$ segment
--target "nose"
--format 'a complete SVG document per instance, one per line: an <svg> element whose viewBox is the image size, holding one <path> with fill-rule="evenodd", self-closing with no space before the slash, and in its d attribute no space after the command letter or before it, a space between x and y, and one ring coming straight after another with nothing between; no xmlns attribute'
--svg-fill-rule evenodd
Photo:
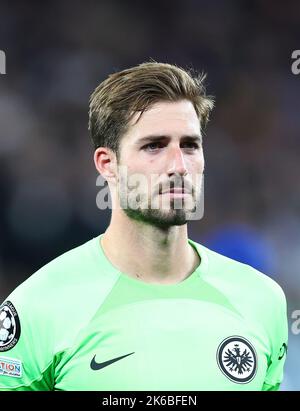
<svg viewBox="0 0 300 411"><path fill-rule="evenodd" d="M170 149L168 161L168 165L167 174L171 175L174 174L178 174L183 176L187 174L187 168L185 163L185 159L180 147L176 146L171 149Z"/></svg>

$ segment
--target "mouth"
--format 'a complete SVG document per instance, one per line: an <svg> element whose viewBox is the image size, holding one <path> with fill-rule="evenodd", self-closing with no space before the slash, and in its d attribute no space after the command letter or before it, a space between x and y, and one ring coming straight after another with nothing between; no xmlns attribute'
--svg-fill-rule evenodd
<svg viewBox="0 0 300 411"><path fill-rule="evenodd" d="M181 197L188 197L186 196L191 195L191 192L188 191L181 188L172 188L167 191L160 193L160 195L167 195L174 198Z"/></svg>

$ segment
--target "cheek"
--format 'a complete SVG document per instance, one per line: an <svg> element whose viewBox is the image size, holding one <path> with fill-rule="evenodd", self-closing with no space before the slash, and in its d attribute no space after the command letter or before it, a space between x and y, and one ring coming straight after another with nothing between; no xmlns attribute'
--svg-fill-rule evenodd
<svg viewBox="0 0 300 411"><path fill-rule="evenodd" d="M128 161L126 165L122 166L125 168L123 169L127 171L128 176L135 175L137 175L144 174L142 165L135 161Z"/></svg>
<svg viewBox="0 0 300 411"><path fill-rule="evenodd" d="M193 174L194 173L203 173L204 167L204 160L203 156L199 156L198 158L189 159L187 165L188 163L188 171Z"/></svg>
<svg viewBox="0 0 300 411"><path fill-rule="evenodd" d="M205 164L204 161L204 160L200 162L199 167L200 172L203 173Z"/></svg>
<svg viewBox="0 0 300 411"><path fill-rule="evenodd" d="M199 158L197 162L198 166L201 171L202 172L203 172L205 165L205 160L204 158L203 151L201 151Z"/></svg>

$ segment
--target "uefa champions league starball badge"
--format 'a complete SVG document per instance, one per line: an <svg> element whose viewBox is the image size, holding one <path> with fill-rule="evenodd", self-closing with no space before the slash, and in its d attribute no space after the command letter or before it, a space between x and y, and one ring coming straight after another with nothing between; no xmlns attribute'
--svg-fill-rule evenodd
<svg viewBox="0 0 300 411"><path fill-rule="evenodd" d="M21 330L19 318L16 310L14 306L10 301L6 301L0 308L0 352L8 351L14 347L17 343L20 337Z"/></svg>

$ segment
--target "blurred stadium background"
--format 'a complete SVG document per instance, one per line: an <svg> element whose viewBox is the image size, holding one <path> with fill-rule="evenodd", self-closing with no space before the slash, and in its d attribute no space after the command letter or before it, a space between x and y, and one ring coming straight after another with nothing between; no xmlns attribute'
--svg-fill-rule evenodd
<svg viewBox="0 0 300 411"><path fill-rule="evenodd" d="M6 75L0 75L0 228L0 297L1 301L19 284L40 267L58 255L104 231L109 221L110 212L97 210L95 201L98 190L87 126L87 112L89 95L96 85L111 72L151 59L206 71L208 75L207 92L216 96L216 105L204 141L206 161L204 220L190 223L190 237L226 255L251 264L276 280L287 294L290 331L289 350L282 390L300 390L300 335L291 334L292 312L300 307L300 118L299 113L300 77L291 72L292 51L300 48L300 1L179 0L142 2L134 1L76 1L10 2L0 0L0 49L6 52Z"/></svg>

